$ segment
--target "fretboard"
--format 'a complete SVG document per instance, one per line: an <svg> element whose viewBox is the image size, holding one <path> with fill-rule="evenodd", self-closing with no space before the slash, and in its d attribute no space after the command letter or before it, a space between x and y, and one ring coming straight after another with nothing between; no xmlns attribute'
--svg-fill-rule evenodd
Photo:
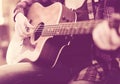
<svg viewBox="0 0 120 84"><path fill-rule="evenodd" d="M40 31L41 33L42 31L41 36L49 36L64 35L74 35L83 34L87 34L91 33L97 24L101 22L101 20L90 20L86 21L74 22L61 23L54 25L45 25L44 28L39 28L39 30L37 30L38 33L40 29Z"/></svg>

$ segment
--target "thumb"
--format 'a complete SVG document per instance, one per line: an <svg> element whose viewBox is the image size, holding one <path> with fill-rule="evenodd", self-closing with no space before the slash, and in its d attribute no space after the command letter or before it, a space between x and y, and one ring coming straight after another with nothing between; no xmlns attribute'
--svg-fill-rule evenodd
<svg viewBox="0 0 120 84"><path fill-rule="evenodd" d="M35 27L31 24L30 23L27 19L26 24L26 26L30 28L31 28Z"/></svg>
<svg viewBox="0 0 120 84"><path fill-rule="evenodd" d="M31 25L27 19L26 24L26 28L27 34L28 36L32 34L33 33L35 28L34 27L32 24Z"/></svg>

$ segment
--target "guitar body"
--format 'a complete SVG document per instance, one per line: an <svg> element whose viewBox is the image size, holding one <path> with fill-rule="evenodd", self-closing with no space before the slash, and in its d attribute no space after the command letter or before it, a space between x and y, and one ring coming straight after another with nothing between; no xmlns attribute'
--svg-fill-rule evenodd
<svg viewBox="0 0 120 84"><path fill-rule="evenodd" d="M19 62L28 60L34 62L38 60L40 61L40 63L46 66L50 67L54 67L60 55L60 53L64 47L68 44L69 40L70 39L66 39L65 36L40 36L40 34L38 38L38 35L36 40L36 35L34 32L30 37L23 39L19 36L18 36L16 32L15 33L9 45L7 52L7 63L10 64L18 63ZM68 9L61 4L57 2L47 7L43 7L42 5L38 3L34 3L30 8L28 12L27 18L29 19L31 24L37 27L38 24L43 23L45 24L43 25L51 25L60 23L65 22L74 22L76 18L75 17L75 13L72 11ZM37 31L39 29L30 29L33 31Z"/></svg>

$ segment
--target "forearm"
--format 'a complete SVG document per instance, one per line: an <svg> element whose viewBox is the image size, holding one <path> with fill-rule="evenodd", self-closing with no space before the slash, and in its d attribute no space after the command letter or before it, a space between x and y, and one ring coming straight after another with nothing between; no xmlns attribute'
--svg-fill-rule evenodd
<svg viewBox="0 0 120 84"><path fill-rule="evenodd" d="M21 13L25 15L27 11L26 9L28 9L32 4L33 3L37 0L20 0L20 2L18 2L14 10L14 20L15 22L15 18L18 13Z"/></svg>

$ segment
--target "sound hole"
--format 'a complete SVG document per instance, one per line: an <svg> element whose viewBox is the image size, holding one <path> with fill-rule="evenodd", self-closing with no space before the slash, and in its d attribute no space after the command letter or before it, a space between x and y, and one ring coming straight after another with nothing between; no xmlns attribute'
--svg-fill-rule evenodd
<svg viewBox="0 0 120 84"><path fill-rule="evenodd" d="M42 22L40 23L39 23L36 29L35 34L35 38L34 36L35 39L33 40L37 40L39 38L42 33L42 31L44 27L44 23Z"/></svg>

